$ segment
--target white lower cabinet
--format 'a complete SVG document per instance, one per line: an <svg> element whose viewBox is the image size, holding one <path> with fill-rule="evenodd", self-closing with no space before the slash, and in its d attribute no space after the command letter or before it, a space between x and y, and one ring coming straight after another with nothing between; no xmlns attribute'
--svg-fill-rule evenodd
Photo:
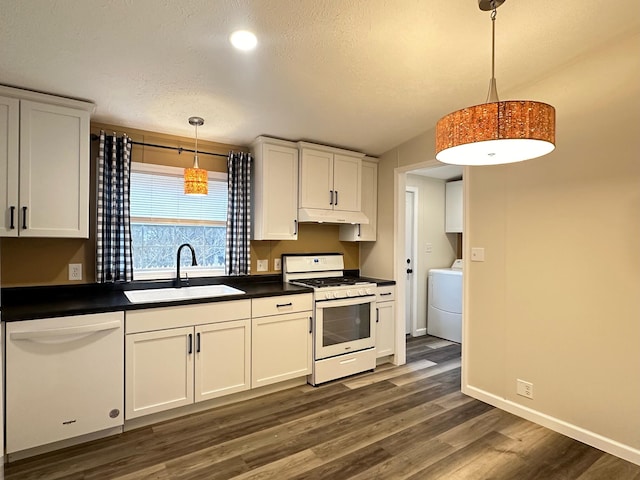
<svg viewBox="0 0 640 480"><path fill-rule="evenodd" d="M125 418L129 419L193 403L194 395L193 385L194 381L193 375L194 365L192 354L188 354L189 335L193 336L193 327L171 329L126 335L126 383Z"/></svg>
<svg viewBox="0 0 640 480"><path fill-rule="evenodd" d="M195 328L195 382L194 389L196 402L246 390L250 388L250 380L251 364L250 360L251 348L251 322L248 318L243 320L232 321L199 326Z"/></svg>
<svg viewBox="0 0 640 480"><path fill-rule="evenodd" d="M252 300L252 378L251 382L252 388L258 387L311 374L312 364L312 310L313 302L311 294L300 294L261 298Z"/></svg>
<svg viewBox="0 0 640 480"><path fill-rule="evenodd" d="M150 309L127 312L126 318L125 399L125 416L127 420L249 389L250 385L251 337L250 300L234 301Z"/></svg>
<svg viewBox="0 0 640 480"><path fill-rule="evenodd" d="M376 352L378 358L394 354L395 352L395 286L382 286L377 288L376 319Z"/></svg>

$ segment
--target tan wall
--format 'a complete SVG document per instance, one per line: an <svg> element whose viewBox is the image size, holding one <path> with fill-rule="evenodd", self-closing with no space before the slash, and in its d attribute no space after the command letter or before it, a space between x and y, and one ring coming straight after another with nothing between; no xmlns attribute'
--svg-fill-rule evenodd
<svg viewBox="0 0 640 480"><path fill-rule="evenodd" d="M519 92L523 97L545 99L557 108L557 148L551 155L525 163L493 168L472 168L466 179L469 183L469 245L485 247L486 262L470 264L468 311L468 382L473 386L633 447L640 449L640 248L640 35L635 35L570 65L552 77ZM527 400L515 394L517 377L534 383L534 400Z"/></svg>
<svg viewBox="0 0 640 480"><path fill-rule="evenodd" d="M98 142L91 141L90 239L5 238L0 239L2 286L54 285L95 282L95 228L96 162ZM269 258L270 273L274 273L272 259L287 251L294 252L335 251L345 253L345 268L359 268L359 249L357 243L339 242L337 226L329 225L304 225L300 225L299 240L295 242L252 242L251 249L252 262L251 271L256 273L256 260ZM105 124L91 123L91 133L98 133L102 128L108 133L115 132L119 135L126 132L133 141L194 149L194 139L157 133ZM132 161L182 167L193 165L193 153L143 146L134 145L132 149ZM248 151L247 147L217 143L198 138L198 151L226 154L230 151ZM226 158L199 154L199 166L208 170L226 172ZM83 282L68 282L68 263L83 263Z"/></svg>
<svg viewBox="0 0 640 480"><path fill-rule="evenodd" d="M501 98L530 98L551 103L557 108L557 148L551 155L520 164L490 167L474 167L465 169L467 223L465 233L468 247L477 246L486 248L486 262L469 264L465 272L467 292L464 356L467 385L609 439L625 448L640 449L640 269L640 36L637 32L587 56L583 56L538 83L512 91L501 91ZM431 130L380 157L383 166L386 159L391 168L380 168L380 185L393 184L393 168L424 162L435 132ZM385 269L394 244L369 253L368 263ZM534 400L515 395L516 377L534 383ZM393 193L382 189L379 204L386 205L394 201Z"/></svg>
<svg viewBox="0 0 640 480"><path fill-rule="evenodd" d="M412 186L418 188L418 209L416 213L418 226L416 251L417 255L414 273L417 279L417 329L425 329L427 325L427 290L428 270L434 268L445 268L450 266L456 257L457 234L445 234L445 181L417 175L407 174L406 181L407 186ZM432 244L431 254L426 252L426 243Z"/></svg>

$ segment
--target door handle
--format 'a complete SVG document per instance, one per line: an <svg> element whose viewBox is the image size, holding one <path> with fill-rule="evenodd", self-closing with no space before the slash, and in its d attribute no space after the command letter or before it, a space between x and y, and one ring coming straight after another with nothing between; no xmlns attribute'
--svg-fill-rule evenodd
<svg viewBox="0 0 640 480"><path fill-rule="evenodd" d="M199 331L196 335L196 353L200 353L201 349L200 347L201 345L201 340L200 333Z"/></svg>
<svg viewBox="0 0 640 480"><path fill-rule="evenodd" d="M376 323L379 323L379 310L380 309L376 308Z"/></svg>
<svg viewBox="0 0 640 480"><path fill-rule="evenodd" d="M334 191L332 190L330 190L330 205L333 205L333 197Z"/></svg>
<svg viewBox="0 0 640 480"><path fill-rule="evenodd" d="M15 206L11 206L10 209L10 229L15 229L14 219L15 211Z"/></svg>
<svg viewBox="0 0 640 480"><path fill-rule="evenodd" d="M294 235L297 235L298 233L298 222L296 218L294 221Z"/></svg>
<svg viewBox="0 0 640 480"><path fill-rule="evenodd" d="M338 192L336 189L335 194L335 204L333 204L337 206L338 204Z"/></svg>
<svg viewBox="0 0 640 480"><path fill-rule="evenodd" d="M312 331L312 318L310 315L309 320L309 332L311 335Z"/></svg>
<svg viewBox="0 0 640 480"><path fill-rule="evenodd" d="M22 227L23 229L27 229L27 207L25 206L22 207L23 213L23 218Z"/></svg>
<svg viewBox="0 0 640 480"><path fill-rule="evenodd" d="M192 342L193 338L192 334L188 334L188 354L192 354Z"/></svg>

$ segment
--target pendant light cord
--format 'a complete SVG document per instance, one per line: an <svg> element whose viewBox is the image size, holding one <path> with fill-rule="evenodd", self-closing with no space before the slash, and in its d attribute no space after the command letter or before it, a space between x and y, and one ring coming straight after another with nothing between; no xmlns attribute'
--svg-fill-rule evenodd
<svg viewBox="0 0 640 480"><path fill-rule="evenodd" d="M495 2L492 2L493 8L491 15L492 25L492 51L491 76L489 89L486 101L485 103L490 103L499 101L497 90L495 75L495 22L497 14L497 7Z"/></svg>
<svg viewBox="0 0 640 480"><path fill-rule="evenodd" d="M198 125L196 122L195 127L195 145L194 164L194 168L199 168L198 159Z"/></svg>

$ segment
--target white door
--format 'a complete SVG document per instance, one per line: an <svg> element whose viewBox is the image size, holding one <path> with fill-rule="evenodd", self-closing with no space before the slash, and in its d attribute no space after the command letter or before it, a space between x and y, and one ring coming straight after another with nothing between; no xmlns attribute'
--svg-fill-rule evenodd
<svg viewBox="0 0 640 480"><path fill-rule="evenodd" d="M20 101L20 185L19 189L20 205L20 236L41 237L66 237L89 238L89 112L70 108L27 101Z"/></svg>
<svg viewBox="0 0 640 480"><path fill-rule="evenodd" d="M195 391L194 398L196 402L246 390L250 388L251 331L251 319L240 320L204 325L195 327Z"/></svg>
<svg viewBox="0 0 640 480"><path fill-rule="evenodd" d="M405 196L405 209L406 215L405 230L405 267L406 273L405 282L405 326L407 334L413 334L413 326L416 325L415 318L416 312L415 303L416 287L415 260L416 212L417 190L408 186Z"/></svg>
<svg viewBox="0 0 640 480"><path fill-rule="evenodd" d="M193 358L193 327L177 328L126 335L125 384L125 419L130 419L193 403L194 394L193 383L194 379L193 370L194 363Z"/></svg>
<svg viewBox="0 0 640 480"><path fill-rule="evenodd" d="M345 211L361 211L361 198L362 170L362 162L360 158L351 157L343 155L335 154L334 159L333 187L334 193L334 210Z"/></svg>
<svg viewBox="0 0 640 480"><path fill-rule="evenodd" d="M312 350L311 333L311 311L300 312L270 316L252 319L252 388L253 388L307 375L311 373Z"/></svg>

